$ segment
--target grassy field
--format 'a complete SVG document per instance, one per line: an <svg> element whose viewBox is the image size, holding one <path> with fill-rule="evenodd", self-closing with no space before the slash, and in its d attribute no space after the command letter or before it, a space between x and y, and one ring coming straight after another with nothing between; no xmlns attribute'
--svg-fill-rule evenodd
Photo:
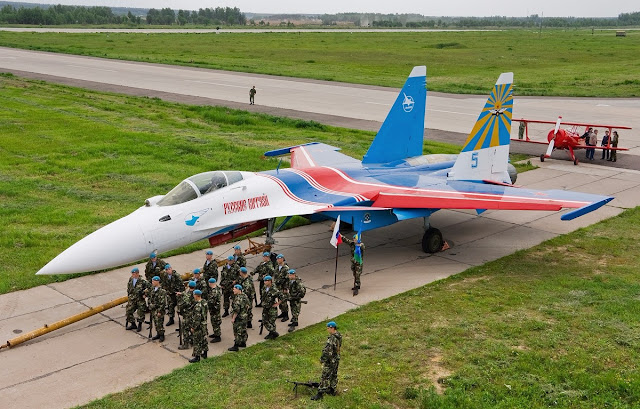
<svg viewBox="0 0 640 409"><path fill-rule="evenodd" d="M219 108L183 105L164 102L158 99L141 98L94 92L0 75L0 224L3 228L0 238L0 294L55 281L65 280L71 276L34 276L37 270L70 245L98 228L127 214L141 206L146 198L165 193L184 178L203 171L222 169L258 171L277 168L278 159L266 159L261 156L267 150L310 141L321 141L341 147L346 154L362 157L375 133L330 127L316 123ZM424 153L458 153L459 147L438 143L426 143ZM185 252L208 246L208 242L203 241L178 251Z"/></svg>
<svg viewBox="0 0 640 409"><path fill-rule="evenodd" d="M515 94L520 95L537 95L627 97L640 96L640 59L636 56L640 45L640 31L629 31L625 38L617 38L614 31L598 31L592 35L590 30L544 30L540 36L537 31L522 30L488 32L348 33L244 33L178 34L102 33L92 34L0 32L0 45L5 46L138 61L185 65L228 70L387 86L400 87L414 65L428 65L428 88L433 91L484 94L493 84L498 74L507 71L515 72Z"/></svg>
<svg viewBox="0 0 640 409"><path fill-rule="evenodd" d="M159 407L212 408L401 408L442 409L487 408L637 408L640 401L640 300L640 209L636 208L621 215L465 272L394 297L369 304L335 318L344 337L339 377L339 397L328 396L320 403L311 402L305 389L296 401L286 379L304 380L317 379L320 373L319 356L326 334L323 323L289 334L274 341L261 343L236 354L225 354L179 370L138 387L93 402L88 408L155 408Z"/></svg>

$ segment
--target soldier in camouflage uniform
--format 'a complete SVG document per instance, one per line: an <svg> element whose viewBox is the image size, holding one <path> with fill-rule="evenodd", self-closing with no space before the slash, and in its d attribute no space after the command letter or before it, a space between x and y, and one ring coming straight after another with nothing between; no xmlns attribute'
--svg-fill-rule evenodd
<svg viewBox="0 0 640 409"><path fill-rule="evenodd" d="M178 306L180 315L183 317L181 330L183 335L183 344L177 348L183 350L189 349L193 344L192 331L191 333L192 326L192 312L195 301L193 295L196 285L195 281L189 281L187 289L183 292L178 294Z"/></svg>
<svg viewBox="0 0 640 409"><path fill-rule="evenodd" d="M155 275L152 279L152 286L147 295L147 299L149 304L150 314L150 319L153 319L153 323L157 333L151 340L159 340L159 342L164 342L164 317L167 304L167 295L165 290L160 285L160 277Z"/></svg>
<svg viewBox="0 0 640 409"><path fill-rule="evenodd" d="M283 254L278 254L276 259L278 264L275 269L275 285L282 294L282 301L284 301L280 304L280 308L281 314L276 318L282 318L281 322L286 322L289 318L289 310L287 301L288 297L288 291L289 281L288 276L289 266L285 263Z"/></svg>
<svg viewBox="0 0 640 409"><path fill-rule="evenodd" d="M156 253L152 252L149 257L149 261L146 263L145 270L145 275L147 282L151 282L153 276L160 276L164 269L166 264L163 260L158 258Z"/></svg>
<svg viewBox="0 0 640 409"><path fill-rule="evenodd" d="M233 288L234 297L232 307L232 314L233 330L235 339L234 346L227 349L230 351L238 351L240 347L246 347L246 342L248 338L246 324L248 311L250 307L250 302L247 296L242 291L242 286L239 284L235 284Z"/></svg>
<svg viewBox="0 0 640 409"><path fill-rule="evenodd" d="M278 306L281 304L283 297L280 291L276 287L272 286L272 276L264 276L264 286L261 298L263 304L262 321L263 326L269 332L265 339L276 339L279 335L276 331L276 322Z"/></svg>
<svg viewBox="0 0 640 409"><path fill-rule="evenodd" d="M140 278L139 269L135 266L131 271L131 276L128 282L127 288L128 302L126 308L126 329L129 330L136 329L139 333L142 329L142 322L145 320L146 306L144 298L144 294L149 285L144 279ZM134 313L136 313L137 325L136 324L136 319L134 319Z"/></svg>
<svg viewBox="0 0 640 409"><path fill-rule="evenodd" d="M288 332L293 332L298 325L298 319L300 312L301 308L302 300L306 293L306 288L303 283L301 279L297 277L295 269L290 269L288 273L289 281L289 300L292 317Z"/></svg>
<svg viewBox="0 0 640 409"><path fill-rule="evenodd" d="M167 294L167 314L169 319L166 325L170 326L174 324L175 310L178 303L178 298L177 293L182 292L184 288L182 280L178 273L167 263L165 267L164 273L161 277L162 286Z"/></svg>
<svg viewBox="0 0 640 409"><path fill-rule="evenodd" d="M349 239L343 235L341 235L342 241L350 245L351 251L351 268L353 275L354 279L353 296L358 295L361 283L360 281L360 277L362 273L363 264L363 260L365 247L364 243L358 240L358 236L357 234L353 236L353 240ZM357 245L360 247L361 257L361 261L356 260L355 253Z"/></svg>
<svg viewBox="0 0 640 409"><path fill-rule="evenodd" d="M246 259L242 252L241 247L240 245L235 245L234 248L234 258L235 262L239 269L241 267L246 267Z"/></svg>
<svg viewBox="0 0 640 409"><path fill-rule="evenodd" d="M249 300L249 307L247 321L247 328L252 328L252 323L253 315L252 311L253 305L252 301L255 297L255 290L252 278L248 273L247 267L240 267L240 278L238 282L243 288L243 292Z"/></svg>
<svg viewBox="0 0 640 409"><path fill-rule="evenodd" d="M194 304L192 312L192 326L191 330L193 337L193 343L194 347L193 354L193 358L188 361L194 363L207 358L208 346L206 336L208 332L207 323L208 306L206 301L202 299L202 290L193 290L194 300Z"/></svg>
<svg viewBox="0 0 640 409"><path fill-rule="evenodd" d="M211 278L207 281L209 286L206 295L212 328L211 343L216 343L221 341L221 322L222 322L220 314L221 306L221 299L222 293L221 288L217 286L217 282L215 278Z"/></svg>
<svg viewBox="0 0 640 409"><path fill-rule="evenodd" d="M315 400L321 400L324 394L330 394L335 395L337 391L337 376L340 359L340 351L342 343L342 336L337 330L337 326L334 321L330 321L327 325L327 330L329 334L327 341L322 353L320 360L323 366L320 384L316 395L310 399Z"/></svg>
<svg viewBox="0 0 640 409"><path fill-rule="evenodd" d="M274 271L273 265L272 265L269 252L262 253L263 259L262 263L257 266L252 274L253 275L258 274L259 286L259 292L262 297L262 293L264 286L264 277L268 275L271 276L275 274ZM262 298L257 306L258 307L262 306Z"/></svg>
<svg viewBox="0 0 640 409"><path fill-rule="evenodd" d="M223 318L229 315L229 311L230 301L233 295L233 285L236 284L239 277L239 268L235 263L234 257L230 255L227 259L227 264L221 268L221 279L220 286L222 287L223 295L223 301L224 313L222 316Z"/></svg>
<svg viewBox="0 0 640 409"><path fill-rule="evenodd" d="M215 278L217 282L219 278L218 271L218 267L217 263L213 258L213 252L209 249L206 253L206 259L202 269L205 281L207 282L211 278Z"/></svg>
<svg viewBox="0 0 640 409"><path fill-rule="evenodd" d="M196 282L196 289L197 289L204 293L207 291L208 286L206 281L202 278L202 274L200 269L198 268L197 268L193 270L193 276L192 280Z"/></svg>

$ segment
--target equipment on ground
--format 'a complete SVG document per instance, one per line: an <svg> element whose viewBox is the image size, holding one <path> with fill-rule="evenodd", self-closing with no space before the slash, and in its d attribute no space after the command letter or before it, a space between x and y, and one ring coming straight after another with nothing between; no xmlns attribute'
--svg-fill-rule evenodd
<svg viewBox="0 0 640 409"><path fill-rule="evenodd" d="M287 380L287 382L294 384L293 389L295 393L295 398L299 397L298 396L298 389L297 391L298 386L302 385L314 389L318 388L320 386L319 382L310 381L304 382L293 381Z"/></svg>

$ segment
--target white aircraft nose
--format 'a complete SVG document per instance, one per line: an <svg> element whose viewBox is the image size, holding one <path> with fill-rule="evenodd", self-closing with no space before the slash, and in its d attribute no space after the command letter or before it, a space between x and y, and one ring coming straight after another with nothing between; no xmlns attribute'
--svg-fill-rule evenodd
<svg viewBox="0 0 640 409"><path fill-rule="evenodd" d="M136 211L96 231L77 242L57 256L36 273L37 275L68 274L94 271L130 263L148 256L148 244L137 220Z"/></svg>

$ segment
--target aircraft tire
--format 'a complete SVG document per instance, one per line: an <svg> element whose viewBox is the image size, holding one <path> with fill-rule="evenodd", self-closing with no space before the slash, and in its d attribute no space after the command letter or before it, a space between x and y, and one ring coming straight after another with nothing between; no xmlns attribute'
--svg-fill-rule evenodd
<svg viewBox="0 0 640 409"><path fill-rule="evenodd" d="M425 253L435 253L441 250L444 243L442 234L439 229L433 228L429 228L425 233L422 240L422 248Z"/></svg>
<svg viewBox="0 0 640 409"><path fill-rule="evenodd" d="M573 165L578 165L578 160L576 157L573 162L575 164Z"/></svg>
<svg viewBox="0 0 640 409"><path fill-rule="evenodd" d="M545 158L545 156L546 155L542 154L540 156L540 161L543 162L544 162Z"/></svg>

